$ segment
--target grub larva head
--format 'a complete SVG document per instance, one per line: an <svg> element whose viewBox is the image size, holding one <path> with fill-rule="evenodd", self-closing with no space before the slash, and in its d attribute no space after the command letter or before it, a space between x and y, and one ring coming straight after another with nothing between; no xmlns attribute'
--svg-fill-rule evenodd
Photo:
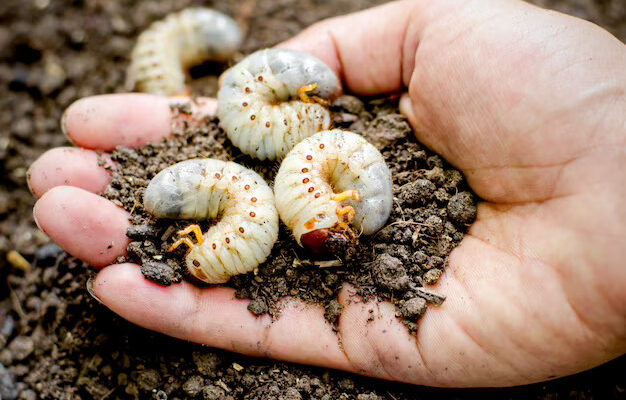
<svg viewBox="0 0 626 400"><path fill-rule="evenodd" d="M292 96L296 95L299 88L316 82L319 85L310 93L324 98L330 98L339 88L339 83L336 75L327 65L313 55L293 50L285 49L267 49L267 57L269 65L273 73L288 86L289 91Z"/></svg>
<svg viewBox="0 0 626 400"><path fill-rule="evenodd" d="M230 94L230 90L238 86L243 76L256 76L269 72L275 80L285 86L290 97L297 97L299 88L315 83L319 86L309 93L324 98L329 98L339 90L339 82L337 76L326 64L311 54L287 49L270 48L257 51L247 57L229 71L224 81L219 97L227 98L235 94Z"/></svg>
<svg viewBox="0 0 626 400"><path fill-rule="evenodd" d="M324 255L329 254L340 257L345 254L347 248L355 244L355 241L346 234L326 228L321 228L305 233L300 236L300 244L309 251L314 254Z"/></svg>
<svg viewBox="0 0 626 400"><path fill-rule="evenodd" d="M158 218L199 218L204 215L196 215L197 204L200 199L196 194L202 178L202 172L203 166L201 158L182 162L171 166L159 172L150 182L144 194L144 207L147 212Z"/></svg>
<svg viewBox="0 0 626 400"><path fill-rule="evenodd" d="M213 10L205 8L193 8L184 11L193 14L193 20L198 26L198 36L197 43L205 47L206 54L212 54L212 58L219 60L224 60L229 58L240 46L242 39L241 32L236 22L228 16Z"/></svg>

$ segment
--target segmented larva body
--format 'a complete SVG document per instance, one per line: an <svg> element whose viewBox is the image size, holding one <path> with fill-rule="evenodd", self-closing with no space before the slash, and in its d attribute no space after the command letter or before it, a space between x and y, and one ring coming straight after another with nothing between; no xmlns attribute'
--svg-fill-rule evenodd
<svg viewBox="0 0 626 400"><path fill-rule="evenodd" d="M191 219L198 220L219 218L218 222L202 235L197 225L192 225L178 234L195 233L198 243L193 244L188 237L179 239L170 249L184 243L190 247L185 260L188 271L197 278L208 283L224 283L233 275L251 271L268 257L278 236L278 216L272 191L263 179L257 173L236 163L210 159L193 159L178 163L159 172L149 183L144 196L144 206L146 211L159 218Z"/></svg>
<svg viewBox="0 0 626 400"><path fill-rule="evenodd" d="M231 142L244 153L260 159L281 159L301 140L317 132L328 129L332 123L326 100L338 90L339 82L333 71L320 60L309 54L292 50L278 49L263 49L252 54L233 67L228 73L218 94L218 117Z"/></svg>
<svg viewBox="0 0 626 400"><path fill-rule="evenodd" d="M136 89L142 92L164 95L179 95L185 93L185 75L188 68L207 60L225 61L239 48L242 38L239 26L229 17L212 9L202 8L189 8L168 16L164 19L153 23L148 29L141 33L132 52L128 74Z"/></svg>
<svg viewBox="0 0 626 400"><path fill-rule="evenodd" d="M392 204L392 185L391 174L380 152L360 135L350 132L336 129L317 133L297 144L285 158L282 163L275 179L274 189L277 208L282 221L291 229L298 243L318 253L325 252L329 239L350 239L344 235L352 223L356 231L368 235L374 233L384 225L390 215Z"/></svg>

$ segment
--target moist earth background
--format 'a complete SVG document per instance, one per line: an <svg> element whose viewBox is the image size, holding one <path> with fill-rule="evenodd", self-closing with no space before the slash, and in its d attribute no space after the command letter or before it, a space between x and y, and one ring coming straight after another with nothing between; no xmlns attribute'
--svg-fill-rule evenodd
<svg viewBox="0 0 626 400"><path fill-rule="evenodd" d="M85 288L87 277L84 264L64 253L36 228L31 212L34 201L25 182L27 168L45 149L68 144L60 131L58 122L64 109L74 100L88 95L125 91L125 70L136 35L151 22L185 6L201 4L193 1L26 1L10 0L0 3L0 124L0 289L0 395L2 399L72 398L123 399L141 398L266 399L440 399L626 399L626 356L581 374L546 383L506 389L440 389L417 387L367 378L331 370L251 358L177 340L139 328L119 318L89 296ZM248 34L240 52L245 53L280 42L317 20L373 6L382 1L358 0L261 1L245 0L238 2L220 1L204 3L232 16L245 26ZM554 1L540 0L535 3L584 18L606 27L623 41L626 37L626 4L621 0L584 0ZM216 77L225 66L208 63L191 71L200 78L193 82L194 94L215 95ZM6 253L15 249L33 265L27 274L6 261Z"/></svg>

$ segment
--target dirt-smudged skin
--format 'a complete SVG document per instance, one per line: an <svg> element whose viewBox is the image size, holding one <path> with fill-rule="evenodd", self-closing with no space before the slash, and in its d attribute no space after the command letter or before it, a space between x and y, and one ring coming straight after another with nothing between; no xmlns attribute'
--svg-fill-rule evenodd
<svg viewBox="0 0 626 400"><path fill-rule="evenodd" d="M210 159L193 159L178 163L163 170L152 179L147 188L144 197L144 206L147 211L158 218L205 220L219 218L218 222L201 236L201 242L191 245L185 260L188 271L197 278L208 283L224 283L233 275L251 271L266 259L278 237L278 216L272 191L262 178L255 172L236 163Z"/></svg>
<svg viewBox="0 0 626 400"><path fill-rule="evenodd" d="M297 144L285 158L276 176L274 187L277 208L282 221L290 228L299 244L307 246L314 252L321 252L325 241L334 237L342 224L351 223L358 233L369 235L380 229L385 223L390 215L392 204L392 182L390 172L380 152L360 135L351 132L336 129L317 133ZM354 212L347 222L342 216L349 214L351 208Z"/></svg>
<svg viewBox="0 0 626 400"><path fill-rule="evenodd" d="M306 93L321 99L327 99L339 89L338 79L332 70L320 60L309 54L285 49L263 49L252 54L233 67L228 73L218 95L218 114L222 125L231 141L244 153L262 160L282 159L297 143L317 132L330 129L331 119L328 109L318 101L305 102L297 99L302 88L310 86Z"/></svg>
<svg viewBox="0 0 626 400"><path fill-rule="evenodd" d="M206 8L188 8L154 23L140 35L131 55L131 62L128 72L128 77L138 91L168 96L185 94L185 76L187 68L207 60L225 61L237 50L242 40L242 35L235 21L220 12Z"/></svg>

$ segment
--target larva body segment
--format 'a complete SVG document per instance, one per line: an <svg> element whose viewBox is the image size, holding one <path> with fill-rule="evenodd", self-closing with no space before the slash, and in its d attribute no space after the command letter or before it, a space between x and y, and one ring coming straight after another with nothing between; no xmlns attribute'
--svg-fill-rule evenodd
<svg viewBox="0 0 626 400"><path fill-rule="evenodd" d="M257 173L236 163L210 159L193 159L178 163L159 172L149 183L144 196L144 206L147 211L158 218L191 219L198 220L219 218L218 222L202 235L196 224L178 234L195 232L199 243L193 244L189 238L180 239L173 247L183 243L189 245L190 249L186 256L185 262L188 270L193 276L207 283L224 283L233 275L251 271L268 257L278 236L278 216L272 191L263 179Z"/></svg>
<svg viewBox="0 0 626 400"><path fill-rule="evenodd" d="M338 90L339 82L333 71L324 63L310 54L284 49L263 49L252 54L233 67L228 73L218 94L218 117L231 142L244 153L262 160L267 159L281 159L301 140L317 132L328 129L332 123L328 109L322 103ZM306 94L313 95L317 101L306 102L296 98L310 100Z"/></svg>
<svg viewBox="0 0 626 400"><path fill-rule="evenodd" d="M155 94L171 96L185 93L185 73L189 67L207 60L226 61L238 48L243 37L236 22L226 15L208 8L187 8L177 13L171 14L164 19L153 23L148 29L141 33L132 52L128 75L138 91Z"/></svg>
<svg viewBox="0 0 626 400"><path fill-rule="evenodd" d="M351 132L336 129L317 133L296 145L283 160L275 180L274 189L277 208L281 219L292 231L298 243L306 246L317 252L323 252L324 241L337 236L333 233L346 231L345 218L352 206L354 213L350 219L357 231L369 235L380 229L385 223L390 215L392 204L392 185L391 174L380 152L372 145L359 135Z"/></svg>

